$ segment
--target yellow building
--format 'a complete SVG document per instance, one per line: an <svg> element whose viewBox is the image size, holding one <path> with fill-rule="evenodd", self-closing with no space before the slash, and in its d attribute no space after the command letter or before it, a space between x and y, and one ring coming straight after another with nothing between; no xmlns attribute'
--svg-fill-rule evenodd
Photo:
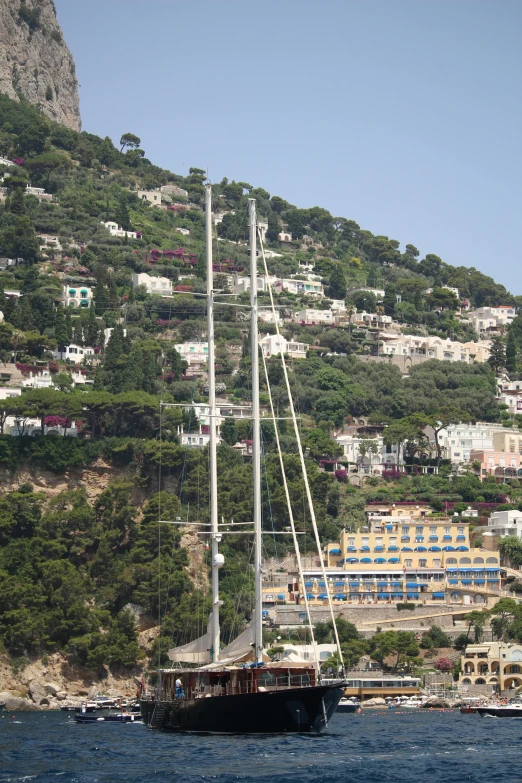
<svg viewBox="0 0 522 783"><path fill-rule="evenodd" d="M343 530L338 543L329 544L325 551L326 565L329 571L326 584L319 569L306 570L304 588L312 603L326 603L330 591L335 601L361 604L405 601L474 604L487 604L489 597L498 597L500 590L500 561L498 552L469 547L469 522L451 518L420 515L416 517L380 516L369 519L369 526L360 532L354 533Z"/></svg>
<svg viewBox="0 0 522 783"><path fill-rule="evenodd" d="M491 685L495 691L503 691L516 688L522 685L522 645L517 643L491 642L467 646L461 658L462 673L459 677L459 685Z"/></svg>

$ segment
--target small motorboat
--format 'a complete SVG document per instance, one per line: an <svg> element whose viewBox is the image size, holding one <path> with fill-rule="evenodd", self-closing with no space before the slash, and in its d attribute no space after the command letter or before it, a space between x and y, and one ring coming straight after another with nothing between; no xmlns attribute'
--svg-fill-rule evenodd
<svg viewBox="0 0 522 783"><path fill-rule="evenodd" d="M358 713L361 708L360 702L356 699L346 697L342 697L340 700L336 709L336 712L341 713Z"/></svg>
<svg viewBox="0 0 522 783"><path fill-rule="evenodd" d="M425 701L416 697L412 697L402 702L401 707L405 709L413 709L422 707Z"/></svg>
<svg viewBox="0 0 522 783"><path fill-rule="evenodd" d="M505 704L492 704L476 707L476 711L480 714L481 717L487 716L494 717L511 717L522 718L522 696L516 696Z"/></svg>
<svg viewBox="0 0 522 783"><path fill-rule="evenodd" d="M142 715L138 713L126 713L111 714L103 716L99 716L95 714L91 714L83 713L75 715L75 722L79 724L117 723L127 723L142 722Z"/></svg>

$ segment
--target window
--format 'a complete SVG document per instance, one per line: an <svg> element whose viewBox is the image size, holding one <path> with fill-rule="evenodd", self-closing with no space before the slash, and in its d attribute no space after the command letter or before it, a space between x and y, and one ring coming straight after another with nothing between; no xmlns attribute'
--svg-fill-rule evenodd
<svg viewBox="0 0 522 783"><path fill-rule="evenodd" d="M348 540L348 545L351 546L355 546L355 539L354 537L350 537Z"/></svg>
<svg viewBox="0 0 522 783"><path fill-rule="evenodd" d="M463 535L464 533L464 528L463 526L459 526L457 529L459 535Z"/></svg>
<svg viewBox="0 0 522 783"><path fill-rule="evenodd" d="M433 526L431 526L430 529L430 535L436 535L437 533L437 528Z"/></svg>
<svg viewBox="0 0 522 783"><path fill-rule="evenodd" d="M410 559L406 559L405 562L405 567L407 568L411 568L412 566L412 560Z"/></svg>
<svg viewBox="0 0 522 783"><path fill-rule="evenodd" d="M417 526L416 529L416 535L422 535L423 533L423 526Z"/></svg>
<svg viewBox="0 0 522 783"><path fill-rule="evenodd" d="M409 535L409 527L402 527L402 534L405 535Z"/></svg>
<svg viewBox="0 0 522 783"><path fill-rule="evenodd" d="M383 538L378 536L377 538L376 536L376 546L377 546L381 547L383 544Z"/></svg>
<svg viewBox="0 0 522 783"><path fill-rule="evenodd" d="M441 560L437 558L433 560L433 567L436 568L440 568L441 566Z"/></svg>
<svg viewBox="0 0 522 783"><path fill-rule="evenodd" d="M369 538L364 536L362 538L362 545L364 546L368 546L369 544Z"/></svg>
<svg viewBox="0 0 522 783"><path fill-rule="evenodd" d="M449 527L445 527L444 530L444 534L447 535L451 535L451 528Z"/></svg>
<svg viewBox="0 0 522 783"><path fill-rule="evenodd" d="M425 559L420 559L419 562L419 567L422 568L426 568L427 566L427 560Z"/></svg>

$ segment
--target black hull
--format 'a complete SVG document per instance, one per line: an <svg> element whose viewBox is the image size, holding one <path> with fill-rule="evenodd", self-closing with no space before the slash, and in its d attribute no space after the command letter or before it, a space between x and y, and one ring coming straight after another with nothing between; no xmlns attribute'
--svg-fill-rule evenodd
<svg viewBox="0 0 522 783"><path fill-rule="evenodd" d="M487 716L503 718L522 718L522 709L518 708L519 709L514 708L504 707L497 708L493 707L486 707L482 708L478 706L476 710L482 717Z"/></svg>
<svg viewBox="0 0 522 783"><path fill-rule="evenodd" d="M333 715L343 694L343 688L331 685L319 686L243 694L158 702L146 700L140 700L142 719L147 726L167 731L181 731L211 733L248 734L318 733L324 729Z"/></svg>

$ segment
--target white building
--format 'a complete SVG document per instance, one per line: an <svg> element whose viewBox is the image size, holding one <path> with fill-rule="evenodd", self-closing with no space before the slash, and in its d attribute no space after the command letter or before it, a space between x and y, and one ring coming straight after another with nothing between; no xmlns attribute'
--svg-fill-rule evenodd
<svg viewBox="0 0 522 783"><path fill-rule="evenodd" d="M187 342L174 345L175 349L188 364L189 368L202 365L206 365L208 361L208 342L197 342Z"/></svg>
<svg viewBox="0 0 522 783"><path fill-rule="evenodd" d="M138 190L137 195L140 200L149 202L152 205L161 205L161 190Z"/></svg>
<svg viewBox="0 0 522 783"><path fill-rule="evenodd" d="M443 285L439 287L445 290L447 290L455 294L458 300L460 297L459 293L459 289L457 288L445 285ZM429 295L433 293L433 288L429 288L425 290L425 294Z"/></svg>
<svg viewBox="0 0 522 783"><path fill-rule="evenodd" d="M294 320L304 325L323 325L321 324L331 325L334 321L332 310L325 310L307 308L294 313Z"/></svg>
<svg viewBox="0 0 522 783"><path fill-rule="evenodd" d="M490 341L483 341L462 343L457 341L453 341L448 338L444 339L436 336L422 336L403 334L381 336L382 343L379 350L380 355L419 357L426 360L433 359L444 361L461 361L467 363L477 362L481 363L486 362L490 355Z"/></svg>
<svg viewBox="0 0 522 783"><path fill-rule="evenodd" d="M288 244L292 243L292 234L287 231L283 231L278 234L279 243L280 242L284 247L287 243Z"/></svg>
<svg viewBox="0 0 522 783"><path fill-rule="evenodd" d="M464 423L450 425L439 432L438 439L443 451L445 458L450 460L452 464L464 463L470 461L470 451L477 450L493 449L494 445L493 440L493 429L491 424L485 423L468 424Z"/></svg>
<svg viewBox="0 0 522 783"><path fill-rule="evenodd" d="M347 297L360 292L366 292L371 293L379 300L383 298L385 294L385 289L379 289L366 286L358 286L358 287L347 288Z"/></svg>
<svg viewBox="0 0 522 783"><path fill-rule="evenodd" d="M95 352L93 347L81 346L74 344L64 346L64 351L53 351L53 357L55 360L68 361L72 362L76 364L80 363L87 359L91 358L95 356Z"/></svg>
<svg viewBox="0 0 522 783"><path fill-rule="evenodd" d="M259 322L275 324L281 324L281 318L280 314L278 310L273 311L270 309L258 309L258 320Z"/></svg>
<svg viewBox="0 0 522 783"><path fill-rule="evenodd" d="M474 331L480 334L507 328L516 316L516 308L513 306L507 306L489 307L481 307L474 310L469 310L466 314L465 321L471 323Z"/></svg>
<svg viewBox="0 0 522 783"><path fill-rule="evenodd" d="M365 327L369 327L382 329L391 327L393 320L391 316L377 313L367 313L366 311L354 312L350 317L350 321L355 325L359 325Z"/></svg>
<svg viewBox="0 0 522 783"><path fill-rule="evenodd" d="M133 276L133 287L144 286L146 289L149 295L155 294L158 295L172 295L173 289L173 285L170 279L163 277L155 277L151 276L147 273L135 273Z"/></svg>
<svg viewBox="0 0 522 783"><path fill-rule="evenodd" d="M78 308L86 308L90 307L93 299L93 288L86 286L64 285L62 289L62 302L65 307Z"/></svg>
<svg viewBox="0 0 522 783"><path fill-rule="evenodd" d="M389 446L385 445L381 434L371 438L365 438L354 435L339 435L335 439L343 449L345 459L350 463L357 464L365 474L380 473L384 470L396 468L402 463L402 450L400 453L397 445Z"/></svg>
<svg viewBox="0 0 522 783"><path fill-rule="evenodd" d="M25 194L34 196L40 201L52 201L53 197L51 194L47 194L44 188L40 188L34 187L28 184L25 189Z"/></svg>
<svg viewBox="0 0 522 783"><path fill-rule="evenodd" d="M135 239L141 238L141 232L126 230L118 226L118 224L112 221L101 221L102 225L104 225L112 236L117 237L124 237L128 238Z"/></svg>
<svg viewBox="0 0 522 783"><path fill-rule="evenodd" d="M260 343L263 354L266 358L277 355L283 354L296 359L306 358L306 354L309 349L309 345L286 340L285 336L279 335L271 335L267 334L265 337L260 339Z"/></svg>
<svg viewBox="0 0 522 783"><path fill-rule="evenodd" d="M47 247L60 251L63 249L58 236L56 235L38 234L38 238L40 243L40 249Z"/></svg>
<svg viewBox="0 0 522 783"><path fill-rule="evenodd" d="M488 531L499 536L515 536L522 539L522 512L517 510L493 511L488 520Z"/></svg>
<svg viewBox="0 0 522 783"><path fill-rule="evenodd" d="M0 157L0 165L11 166L17 165L16 164L9 160L3 157Z"/></svg>
<svg viewBox="0 0 522 783"><path fill-rule="evenodd" d="M291 278L280 278L271 275L267 276L263 275L259 275L257 281L258 291L263 292L267 292L270 285L275 294L286 292L298 295L306 295L324 298L323 284L317 281L304 280L298 280ZM245 277L235 276L232 288L232 293L238 295L250 290L250 277Z"/></svg>
<svg viewBox="0 0 522 783"><path fill-rule="evenodd" d="M180 197L188 199L188 191L184 189L173 183L170 183L161 187L161 192L169 196L173 196Z"/></svg>

